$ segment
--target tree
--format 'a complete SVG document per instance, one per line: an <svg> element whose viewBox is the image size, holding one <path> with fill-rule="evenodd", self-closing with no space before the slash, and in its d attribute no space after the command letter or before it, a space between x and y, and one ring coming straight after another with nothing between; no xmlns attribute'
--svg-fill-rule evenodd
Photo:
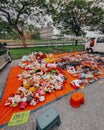
<svg viewBox="0 0 104 130"><path fill-rule="evenodd" d="M4 21L1 19L0 20L0 38L4 38L5 36L5 34L10 33L12 30L8 24L8 23Z"/></svg>
<svg viewBox="0 0 104 130"><path fill-rule="evenodd" d="M95 6L101 7L103 11L103 13L101 14L103 14L101 18L100 16L100 22L96 25L98 26L93 26L93 28L99 30L103 33L104 33L104 1L102 0L95 0Z"/></svg>
<svg viewBox="0 0 104 130"><path fill-rule="evenodd" d="M63 0L65 1L60 0L56 9L57 10L55 14L53 14L53 19L55 23L55 25L59 28L68 32L69 31L70 33L70 29L76 36L77 38L81 32L83 27L87 26L91 26L94 25L94 26L98 24L99 21L100 23L100 18L102 18L103 12L101 8L99 7L97 7L93 6L93 2L89 1L91 2L86 2L86 0L71 0L69 1L65 0L67 1ZM76 46L77 44L77 39L75 44Z"/></svg>
<svg viewBox="0 0 104 130"><path fill-rule="evenodd" d="M1 19L0 20L0 38L4 39L7 38L11 38L12 35L12 38L17 37L17 35L10 26L9 24Z"/></svg>
<svg viewBox="0 0 104 130"><path fill-rule="evenodd" d="M103 12L103 17L101 21L98 26L98 28L104 35L104 14Z"/></svg>
<svg viewBox="0 0 104 130"><path fill-rule="evenodd" d="M1 0L0 3L0 16L3 20L7 21L12 28L18 33L22 40L23 46L26 47L26 40L24 34L24 30L30 18L30 21L33 21L39 24L39 22L42 23L41 21L42 19L46 20L44 16L47 12L47 9L49 2L46 1L48 0Z"/></svg>

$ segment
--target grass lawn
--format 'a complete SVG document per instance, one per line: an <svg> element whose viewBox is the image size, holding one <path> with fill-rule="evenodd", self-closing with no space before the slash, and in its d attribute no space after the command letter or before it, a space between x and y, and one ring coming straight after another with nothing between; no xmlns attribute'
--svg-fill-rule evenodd
<svg viewBox="0 0 104 130"><path fill-rule="evenodd" d="M84 45L76 45L78 46L72 45L67 45L69 46L65 46L51 47L39 47L25 48L18 48L16 49L12 48L14 49L9 49L11 56L13 60L16 59L20 59L23 57L21 56L27 55L33 53L31 52L40 51L46 53L61 53L65 52L78 51L83 51L84 49Z"/></svg>

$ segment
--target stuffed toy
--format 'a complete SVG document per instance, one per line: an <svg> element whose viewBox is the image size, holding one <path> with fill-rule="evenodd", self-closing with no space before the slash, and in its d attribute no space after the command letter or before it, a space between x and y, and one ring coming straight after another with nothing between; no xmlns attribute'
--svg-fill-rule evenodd
<svg viewBox="0 0 104 130"><path fill-rule="evenodd" d="M17 105L20 101L21 103L21 95L17 93L16 93L13 98L13 102L17 103Z"/></svg>
<svg viewBox="0 0 104 130"><path fill-rule="evenodd" d="M30 103L30 105L36 106L35 105L37 104L35 100L33 98Z"/></svg>
<svg viewBox="0 0 104 130"><path fill-rule="evenodd" d="M40 96L39 99L40 102L42 102L46 99L45 98L44 96Z"/></svg>
<svg viewBox="0 0 104 130"><path fill-rule="evenodd" d="M27 98L27 102L31 102L33 100L33 96L32 95L28 95Z"/></svg>
<svg viewBox="0 0 104 130"><path fill-rule="evenodd" d="M93 79L94 77L93 73L92 72L89 72L85 73L85 78L88 79Z"/></svg>
<svg viewBox="0 0 104 130"><path fill-rule="evenodd" d="M39 103L39 93L35 93L34 96L34 101L37 103L35 104Z"/></svg>
<svg viewBox="0 0 104 130"><path fill-rule="evenodd" d="M25 89L29 89L30 87L30 82L29 82L26 80L23 81L23 86Z"/></svg>
<svg viewBox="0 0 104 130"><path fill-rule="evenodd" d="M40 96L39 93L35 93L34 96L34 100L36 103L37 105L37 103L42 102L46 99L45 98L44 96Z"/></svg>
<svg viewBox="0 0 104 130"><path fill-rule="evenodd" d="M23 92L24 95L27 94L28 91L27 88L23 87L23 85L22 85L19 87L17 92L21 95Z"/></svg>
<svg viewBox="0 0 104 130"><path fill-rule="evenodd" d="M26 55L24 55L21 60L24 62L25 61L30 61L29 57Z"/></svg>
<svg viewBox="0 0 104 130"><path fill-rule="evenodd" d="M27 105L27 98L25 97L24 96L21 100L20 104L19 105L20 110L21 109L25 109Z"/></svg>
<svg viewBox="0 0 104 130"><path fill-rule="evenodd" d="M5 102L5 104L3 105L8 106L12 104L13 96L14 98L15 94L11 94Z"/></svg>
<svg viewBox="0 0 104 130"><path fill-rule="evenodd" d="M33 75L33 80L36 81L40 81L41 77L41 75L37 73Z"/></svg>
<svg viewBox="0 0 104 130"><path fill-rule="evenodd" d="M62 77L59 75L54 75L53 78L54 81L58 80L58 81L62 83L63 81Z"/></svg>
<svg viewBox="0 0 104 130"><path fill-rule="evenodd" d="M79 75L78 73L78 78L81 79L85 79L85 73L80 73Z"/></svg>
<svg viewBox="0 0 104 130"><path fill-rule="evenodd" d="M47 63L46 66L46 68L55 68L53 69L57 68L57 64L53 63Z"/></svg>
<svg viewBox="0 0 104 130"><path fill-rule="evenodd" d="M21 99L20 94L16 93L15 94L11 94L7 100L6 99L5 106L9 106L8 105L12 107L14 107L18 106L18 105L21 101Z"/></svg>
<svg viewBox="0 0 104 130"><path fill-rule="evenodd" d="M36 90L37 94L38 92L40 96L46 95L45 94L45 93L42 87L40 87Z"/></svg>
<svg viewBox="0 0 104 130"><path fill-rule="evenodd" d="M52 70L51 69L50 74L53 75L57 74L57 70Z"/></svg>
<svg viewBox="0 0 104 130"><path fill-rule="evenodd" d="M51 93L52 91L50 85L49 86L45 86L44 89L45 93Z"/></svg>
<svg viewBox="0 0 104 130"><path fill-rule="evenodd" d="M32 94L35 90L35 87L33 86L29 88L29 90Z"/></svg>
<svg viewBox="0 0 104 130"><path fill-rule="evenodd" d="M55 90L62 90L63 88L63 86L59 86L57 83L55 86Z"/></svg>

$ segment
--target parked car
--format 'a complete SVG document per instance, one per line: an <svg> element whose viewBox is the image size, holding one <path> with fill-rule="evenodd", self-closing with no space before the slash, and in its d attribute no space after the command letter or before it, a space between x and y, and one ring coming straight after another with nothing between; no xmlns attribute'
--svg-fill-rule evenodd
<svg viewBox="0 0 104 130"><path fill-rule="evenodd" d="M92 46L91 41L92 40L88 40L85 44L84 47L85 45L85 50L89 52L104 52L104 35L99 35L95 37L94 40L94 44Z"/></svg>
<svg viewBox="0 0 104 130"><path fill-rule="evenodd" d="M8 65L6 64L12 61L9 50L6 48L7 43L6 45L6 43L1 44L0 42L0 70L6 65Z"/></svg>

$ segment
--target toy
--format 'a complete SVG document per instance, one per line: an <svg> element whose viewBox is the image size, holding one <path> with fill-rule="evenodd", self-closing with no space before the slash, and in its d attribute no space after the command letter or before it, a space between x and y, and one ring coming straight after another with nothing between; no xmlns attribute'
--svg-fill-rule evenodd
<svg viewBox="0 0 104 130"><path fill-rule="evenodd" d="M20 94L16 93L15 94L11 94L7 100L6 101L4 105L7 106L15 107L19 105L18 104L21 102L21 98Z"/></svg>
<svg viewBox="0 0 104 130"><path fill-rule="evenodd" d="M33 98L33 96L32 95L28 95L27 98L27 102L31 102Z"/></svg>
<svg viewBox="0 0 104 130"><path fill-rule="evenodd" d="M85 79L85 73L80 73L78 76L79 79Z"/></svg>
<svg viewBox="0 0 104 130"><path fill-rule="evenodd" d="M39 93L35 93L34 96L34 101L37 103L35 104L39 103Z"/></svg>
<svg viewBox="0 0 104 130"><path fill-rule="evenodd" d="M70 84L74 87L76 88L80 87L81 82L82 84L81 80L78 80L77 79L73 80Z"/></svg>
<svg viewBox="0 0 104 130"><path fill-rule="evenodd" d="M25 87L24 88L22 84L18 89L18 93L21 95L24 94L25 95L28 91Z"/></svg>
<svg viewBox="0 0 104 130"><path fill-rule="evenodd" d="M20 108L21 109L25 109L25 108L27 104L26 102L21 102L20 105L19 109Z"/></svg>
<svg viewBox="0 0 104 130"><path fill-rule="evenodd" d="M13 101L14 94L11 94L5 102L5 104L3 105L8 106L12 104L12 99Z"/></svg>
<svg viewBox="0 0 104 130"><path fill-rule="evenodd" d="M33 86L29 88L29 90L32 94L35 90L35 87Z"/></svg>
<svg viewBox="0 0 104 130"><path fill-rule="evenodd" d="M37 104L35 100L33 98L30 103L30 105L36 106L35 105Z"/></svg>
<svg viewBox="0 0 104 130"><path fill-rule="evenodd" d="M46 68L57 68L57 64L53 63L47 63L46 66Z"/></svg>
<svg viewBox="0 0 104 130"><path fill-rule="evenodd" d="M39 88L38 88L36 92L39 93L40 97L41 96L45 95L45 93L42 87L41 87Z"/></svg>
<svg viewBox="0 0 104 130"><path fill-rule="evenodd" d="M45 98L44 96L40 96L39 99L40 102L42 102L46 99Z"/></svg>
<svg viewBox="0 0 104 130"><path fill-rule="evenodd" d="M21 109L25 109L25 108L27 105L27 98L25 97L24 96L21 100L19 107Z"/></svg>

